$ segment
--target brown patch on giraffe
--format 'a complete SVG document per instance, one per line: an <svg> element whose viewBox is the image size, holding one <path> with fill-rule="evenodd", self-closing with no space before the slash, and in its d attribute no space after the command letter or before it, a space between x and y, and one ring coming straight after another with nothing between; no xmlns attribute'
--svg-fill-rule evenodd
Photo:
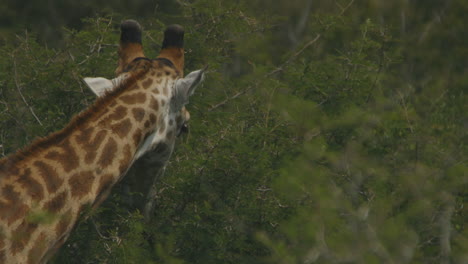
<svg viewBox="0 0 468 264"><path fill-rule="evenodd" d="M90 143L85 146L85 150L89 151L89 150L93 149L94 150L98 149L104 140L107 135L107 131L105 130L99 130L101 131L97 132L94 138Z"/></svg>
<svg viewBox="0 0 468 264"><path fill-rule="evenodd" d="M85 160L86 164L90 164L95 160L97 153L96 151L89 151L91 152L87 152L85 156Z"/></svg>
<svg viewBox="0 0 468 264"><path fill-rule="evenodd" d="M70 157L67 152L61 153L57 151L51 151L45 155L45 158L55 161L61 164L66 172L68 172L75 168L78 164L78 160L74 160L73 158L73 154L77 155L73 153Z"/></svg>
<svg viewBox="0 0 468 264"><path fill-rule="evenodd" d="M104 126L108 125L109 124L113 121L117 121L123 118L127 115L127 110L126 108L122 106L118 106L116 109L107 115L102 118L101 119L98 124Z"/></svg>
<svg viewBox="0 0 468 264"><path fill-rule="evenodd" d="M140 88L140 86L136 84L133 85L126 90L128 91L134 91Z"/></svg>
<svg viewBox="0 0 468 264"><path fill-rule="evenodd" d="M7 222L9 226L18 220L24 217L24 215L28 212L30 208L26 204L22 203L20 204L13 205L11 208L11 211L7 213L6 214L8 220ZM0 204L0 208L2 207Z"/></svg>
<svg viewBox="0 0 468 264"><path fill-rule="evenodd" d="M2 198L9 202L10 203L17 203L19 200L19 192L18 192L14 190L14 186L10 184L7 184L3 186L2 191Z"/></svg>
<svg viewBox="0 0 468 264"><path fill-rule="evenodd" d="M1 190L3 197L5 201L0 201L0 219L5 221L10 225L25 215L30 208L20 200L19 192L15 192L13 185L7 184Z"/></svg>
<svg viewBox="0 0 468 264"><path fill-rule="evenodd" d="M67 195L67 191L63 191L57 195L44 204L44 209L51 213L55 213L59 211L63 208L67 201L68 196Z"/></svg>
<svg viewBox="0 0 468 264"><path fill-rule="evenodd" d="M94 161L97 154L97 151L107 135L107 131L105 130L100 130L100 131L96 133L95 137L91 141L91 133L89 133L89 128L82 131L81 135L76 137L77 142L81 145L85 153L85 161L88 165Z"/></svg>
<svg viewBox="0 0 468 264"><path fill-rule="evenodd" d="M146 100L146 96L144 93L138 92L140 93L135 93L128 95L124 95L120 97L120 100L125 103L128 104L143 104Z"/></svg>
<svg viewBox="0 0 468 264"><path fill-rule="evenodd" d="M43 188L39 182L31 176L31 170L30 168L26 168L22 174L20 174L17 181L20 185L25 191L33 200L37 201L41 200L44 196L44 192Z"/></svg>
<svg viewBox="0 0 468 264"><path fill-rule="evenodd" d="M111 119L115 121L117 121L125 117L127 113L127 109L126 108L122 106L118 106L109 117Z"/></svg>
<svg viewBox="0 0 468 264"><path fill-rule="evenodd" d="M147 122L146 120L144 124L145 128L149 128L151 124L151 123L148 119ZM154 117L154 114L153 115Z"/></svg>
<svg viewBox="0 0 468 264"><path fill-rule="evenodd" d="M48 152L45 156L45 158L56 161L62 165L65 171L65 172L69 172L74 169L79 165L79 159L74 149L70 146L70 143L67 139L60 144L59 143L59 147L63 150L62 154L57 151L52 151Z"/></svg>
<svg viewBox="0 0 468 264"><path fill-rule="evenodd" d="M117 151L117 142L111 137L110 137L103 149L100 157L98 163L100 166L104 168L112 164L113 162L113 160Z"/></svg>
<svg viewBox="0 0 468 264"><path fill-rule="evenodd" d="M131 123L129 117L121 122L113 125L111 127L112 131L116 134L121 138L124 138L130 131L132 127L131 128Z"/></svg>
<svg viewBox="0 0 468 264"><path fill-rule="evenodd" d="M0 159L0 171L4 174L1 176L5 178L3 179L7 179L11 177L15 176L19 174L20 170L18 167L18 164L15 164L13 160L5 158L1 158L3 159Z"/></svg>
<svg viewBox="0 0 468 264"><path fill-rule="evenodd" d="M140 143L142 136L142 131L139 129L138 129L134 132L133 136L133 140L135 145L138 146Z"/></svg>
<svg viewBox="0 0 468 264"><path fill-rule="evenodd" d="M53 150L49 152L45 155L45 158L53 160L56 160L57 158L57 156L61 156L61 153L57 152L59 151Z"/></svg>
<svg viewBox="0 0 468 264"><path fill-rule="evenodd" d="M90 138L92 134L94 131L94 127L90 126L91 127L84 128L80 131L79 135L76 136L76 142L82 145L84 145L90 141Z"/></svg>
<svg viewBox="0 0 468 264"><path fill-rule="evenodd" d="M69 209L61 216L59 221L55 227L55 232L57 237L59 237L65 233L68 229L72 223L72 214L70 209Z"/></svg>
<svg viewBox="0 0 468 264"><path fill-rule="evenodd" d="M157 122L157 118L155 114L151 113L150 116L149 121L152 123L150 124L155 124Z"/></svg>
<svg viewBox="0 0 468 264"><path fill-rule="evenodd" d="M28 264L32 264L36 263L45 255L47 248L46 240L47 238L46 234L43 232L41 232L33 244L34 245L31 249L28 254Z"/></svg>
<svg viewBox="0 0 468 264"><path fill-rule="evenodd" d="M157 77L161 77L162 76L162 72L160 71L158 71L157 76Z"/></svg>
<svg viewBox="0 0 468 264"><path fill-rule="evenodd" d="M26 220L22 220L24 221L12 232L11 243L10 248L12 255L16 255L19 252L23 250L29 240L30 237L36 229L38 225L34 223L31 223Z"/></svg>
<svg viewBox="0 0 468 264"><path fill-rule="evenodd" d="M38 169L39 173L39 174L43 179L46 185L46 187L49 193L53 193L57 191L57 190L63 183L63 179L59 177L58 173L55 170L52 166L48 164L41 161L36 161L32 164Z"/></svg>
<svg viewBox="0 0 468 264"><path fill-rule="evenodd" d="M142 121L145 115L145 110L142 108L134 108L133 110L132 108L132 112L134 119L135 117L135 120L139 122Z"/></svg>
<svg viewBox="0 0 468 264"><path fill-rule="evenodd" d="M74 197L82 198L82 197L90 192L92 185L94 181L95 177L94 173L91 171L83 171L85 172L80 172L75 174L71 176L69 180L69 184L71 189L71 196Z"/></svg>
<svg viewBox="0 0 468 264"><path fill-rule="evenodd" d="M153 79L152 78L148 78L142 82L142 85L144 89L146 89L150 88L153 83Z"/></svg>
<svg viewBox="0 0 468 264"><path fill-rule="evenodd" d="M153 97L151 97L150 103L149 107L154 110L157 111L158 111L159 107L159 105L158 100Z"/></svg>
<svg viewBox="0 0 468 264"><path fill-rule="evenodd" d="M118 162L120 163L119 167L119 171L121 174L125 172L128 168L132 158L133 154L131 150L131 148L129 144L126 144L123 151L123 158Z"/></svg>

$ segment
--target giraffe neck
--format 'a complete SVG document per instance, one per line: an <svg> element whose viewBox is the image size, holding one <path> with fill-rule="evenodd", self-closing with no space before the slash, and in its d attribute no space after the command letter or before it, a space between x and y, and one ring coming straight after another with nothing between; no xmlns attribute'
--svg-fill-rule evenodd
<svg viewBox="0 0 468 264"><path fill-rule="evenodd" d="M167 116L171 84L176 78L161 78L161 76L173 76L177 74L167 69L157 70L153 69L144 71L126 81L124 85L99 100L89 109L77 117L63 130L37 142L27 149L0 161L0 263L41 263L46 261L53 251L63 244L80 215L86 208L98 206L108 195L112 187L125 173L135 159L138 149L144 146L145 138L149 136L161 137L160 142L164 141L167 130L173 129Z"/></svg>

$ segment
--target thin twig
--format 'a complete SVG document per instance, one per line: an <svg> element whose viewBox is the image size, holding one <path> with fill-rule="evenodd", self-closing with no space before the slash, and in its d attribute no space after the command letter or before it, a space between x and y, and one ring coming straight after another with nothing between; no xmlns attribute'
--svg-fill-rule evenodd
<svg viewBox="0 0 468 264"><path fill-rule="evenodd" d="M399 96L400 96L401 102L404 112L406 120L410 129L411 133L414 133L413 127L411 122L409 118L408 112L408 108L403 95L401 92L397 91Z"/></svg>
<svg viewBox="0 0 468 264"><path fill-rule="evenodd" d="M227 98L221 102L215 105L208 109L208 111L212 111L226 104L227 102L235 99L241 95L246 93L248 91L254 86L252 84L245 89L228 98Z"/></svg>
<svg viewBox="0 0 468 264"><path fill-rule="evenodd" d="M344 8L342 10L340 14L340 16L344 14L347 10L354 2L356 0L351 0L349 4Z"/></svg>
<svg viewBox="0 0 468 264"><path fill-rule="evenodd" d="M380 79L380 75L382 70L384 66L385 53L384 49L385 45L385 42L383 42L381 47L380 50L380 59L378 69L376 75L376 76L368 94L365 102L368 103L372 95L377 84Z"/></svg>
<svg viewBox="0 0 468 264"><path fill-rule="evenodd" d="M290 57L285 62L275 69L268 73L264 75L263 74L263 78L267 78L279 72L284 71L284 70L289 63L290 63L297 57L301 54L310 46L316 42L321 36L319 33L314 39L310 41L306 44L298 51L295 53ZM208 109L208 111L212 111L224 105L228 102L235 99L240 96L244 94L253 88L253 87L258 85L258 83L255 84L257 85L251 85L246 88L243 90L238 92L232 96L229 97L217 104Z"/></svg>
<svg viewBox="0 0 468 264"><path fill-rule="evenodd" d="M104 236L100 231L98 226L97 225L94 219L92 218L94 217L90 217L90 220L97 233L101 238L106 240L110 240L112 238Z"/></svg>
<svg viewBox="0 0 468 264"><path fill-rule="evenodd" d="M16 61L14 57L13 57L14 75L15 84L18 91L23 101L29 109L32 114L40 125L43 126L42 122L40 120L35 113L33 109L27 102L21 91L21 89L18 81L17 70Z"/></svg>
<svg viewBox="0 0 468 264"><path fill-rule="evenodd" d="M283 71L286 66L290 63L297 57L301 54L310 46L316 42L321 36L319 33L314 39L310 41L306 44L298 51L289 58L282 64L276 69L265 75L264 77L268 77L278 72Z"/></svg>

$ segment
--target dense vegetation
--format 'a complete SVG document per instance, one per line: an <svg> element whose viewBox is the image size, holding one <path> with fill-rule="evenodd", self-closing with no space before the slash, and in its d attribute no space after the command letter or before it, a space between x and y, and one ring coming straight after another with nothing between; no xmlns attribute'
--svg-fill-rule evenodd
<svg viewBox="0 0 468 264"><path fill-rule="evenodd" d="M104 206L79 225L52 263L468 263L468 205L466 88L468 84L468 35L465 16L468 12L468 0L432 1L277 0L222 1L218 0L142 1L130 1L72 1L52 1L19 5L20 1L9 1L0 7L4 27L0 31L0 155L6 155L25 145L37 136L43 136L66 125L71 117L92 103L94 97L80 79L87 76L113 77L117 59L118 24L125 18L135 18L144 26L145 53L152 58L158 53L165 25L178 22L186 28L186 73L209 64L210 71L203 86L199 87L188 108L191 114L190 134L180 138L165 175L159 183L155 214L150 223L145 223L140 213L126 205L122 197L122 186L118 186Z"/></svg>

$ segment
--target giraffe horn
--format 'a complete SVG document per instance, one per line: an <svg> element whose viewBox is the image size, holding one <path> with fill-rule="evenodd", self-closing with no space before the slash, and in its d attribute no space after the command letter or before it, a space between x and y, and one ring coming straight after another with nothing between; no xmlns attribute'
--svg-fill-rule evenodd
<svg viewBox="0 0 468 264"><path fill-rule="evenodd" d="M184 61L184 29L182 26L174 24L167 27L164 33L164 38L161 50L158 58L162 58L170 60L174 65L179 72L183 75Z"/></svg>
<svg viewBox="0 0 468 264"><path fill-rule="evenodd" d="M118 53L119 55L118 66L115 72L117 76L122 73L127 65L135 59L139 57L145 57L143 52L142 41L142 30L140 25L137 21L133 20L126 20L121 23L121 30L120 43Z"/></svg>

